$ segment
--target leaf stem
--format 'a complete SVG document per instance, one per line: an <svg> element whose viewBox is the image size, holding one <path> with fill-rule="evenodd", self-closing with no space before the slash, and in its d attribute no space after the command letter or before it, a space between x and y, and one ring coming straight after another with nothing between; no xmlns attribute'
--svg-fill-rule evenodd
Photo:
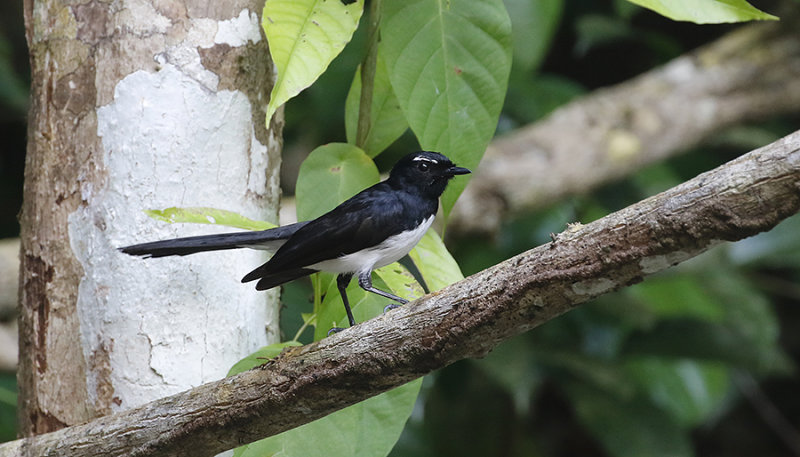
<svg viewBox="0 0 800 457"><path fill-rule="evenodd" d="M371 126L371 112L375 75L376 71L379 34L379 29L381 17L381 8L382 0L371 0L368 30L368 42L365 56L361 66L361 90L360 97L356 139L356 146L363 149L367 140Z"/></svg>
<svg viewBox="0 0 800 457"><path fill-rule="evenodd" d="M314 316L314 317L304 321L303 325L301 326L294 336L292 340L293 341L299 342L299 338L309 325L310 323L316 319L316 316ZM315 311L314 315L316 315Z"/></svg>

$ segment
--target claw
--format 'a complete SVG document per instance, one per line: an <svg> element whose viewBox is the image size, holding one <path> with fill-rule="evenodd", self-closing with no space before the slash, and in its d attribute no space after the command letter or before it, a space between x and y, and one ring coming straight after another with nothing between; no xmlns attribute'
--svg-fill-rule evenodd
<svg viewBox="0 0 800 457"><path fill-rule="evenodd" d="M327 336L329 336L332 334L340 332L346 329L345 328L335 327L333 327L327 332Z"/></svg>
<svg viewBox="0 0 800 457"><path fill-rule="evenodd" d="M400 304L390 304L386 306L383 311L384 314L389 311L401 307L399 306L403 306Z"/></svg>

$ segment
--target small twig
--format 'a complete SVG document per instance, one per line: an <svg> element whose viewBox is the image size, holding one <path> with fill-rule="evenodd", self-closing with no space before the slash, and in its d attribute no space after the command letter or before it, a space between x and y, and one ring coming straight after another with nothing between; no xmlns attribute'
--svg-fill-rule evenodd
<svg viewBox="0 0 800 457"><path fill-rule="evenodd" d="M753 377L749 373L739 372L734 377L734 381L739 390L749 402L753 408L763 421L767 424L790 451L796 456L800 456L800 434L793 425L780 411L770 399L763 391Z"/></svg>

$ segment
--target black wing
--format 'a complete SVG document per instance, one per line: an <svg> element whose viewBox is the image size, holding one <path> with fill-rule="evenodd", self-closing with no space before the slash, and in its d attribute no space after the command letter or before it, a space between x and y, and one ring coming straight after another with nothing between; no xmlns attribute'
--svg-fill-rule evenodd
<svg viewBox="0 0 800 457"><path fill-rule="evenodd" d="M434 208L416 208L409 195L391 188L384 182L365 190L340 205L333 210L308 223L289 238L268 262L243 277L242 282L247 282L262 278L257 288L263 289L280 285L271 278L287 271L305 270L308 274L315 271L304 268L322 261L332 259L376 245L392 235L416 227L423 219L423 214L433 214L437 203L433 202Z"/></svg>
<svg viewBox="0 0 800 457"><path fill-rule="evenodd" d="M213 251L248 247L258 249L276 250L289 238L309 222L299 222L292 224L261 231L226 233L188 237L137 244L120 248L118 249L127 254L148 257L160 257L177 255L182 256L207 251Z"/></svg>

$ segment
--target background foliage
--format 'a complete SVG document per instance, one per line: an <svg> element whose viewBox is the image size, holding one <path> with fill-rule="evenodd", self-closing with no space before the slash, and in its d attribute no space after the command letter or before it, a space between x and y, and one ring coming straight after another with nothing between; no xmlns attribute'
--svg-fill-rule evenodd
<svg viewBox="0 0 800 457"><path fill-rule="evenodd" d="M793 217L768 234L716 249L680 267L631 288L607 296L506 343L485 358L460 362L425 379L411 417L390 456L563 456L581 454L619 456L664 455L782 456L796 454L800 401L797 396L800 322L800 219ZM600 87L621 82L711 40L736 27L732 25L701 26L673 21L623 1L537 0L505 0L512 24L514 47L511 76L498 127L499 134L542 118L565 102ZM759 124L736 126L679 157L645 169L628 179L508 222L494 239L454 239L447 242L465 274L473 273L526 249L549 241L549 233L561 231L568 221L588 222L676 184L798 128L798 117L781 117ZM353 140L353 120L347 121L345 107L353 76L363 56L366 39L363 19L353 40L314 84L287 105L283 178L286 194L293 194L300 163L316 145ZM20 205L24 153L27 70L20 6L6 1L0 8L0 127L4 140L0 171L0 236L17 236L16 215ZM298 281L285 287L282 329L288 340L304 325L301 312L314 313L311 283ZM1 373L0 378L0 441L14 437L14 373ZM408 130L375 160L380 171L386 171L398 157L419 146ZM306 439L324 448L327 433L308 433ZM751 2L763 11L776 11L777 2ZM310 331L301 334L301 342L313 338ZM771 408L783 422L767 415Z"/></svg>

